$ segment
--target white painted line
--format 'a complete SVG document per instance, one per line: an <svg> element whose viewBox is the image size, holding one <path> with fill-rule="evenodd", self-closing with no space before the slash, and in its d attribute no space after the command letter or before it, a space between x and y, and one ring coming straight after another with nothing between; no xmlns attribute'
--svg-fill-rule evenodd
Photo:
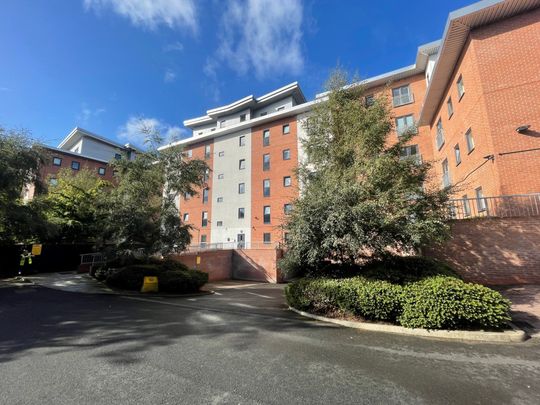
<svg viewBox="0 0 540 405"><path fill-rule="evenodd" d="M273 299L273 297L268 296L260 294L249 292L246 291L247 294L249 294L263 298L269 299Z"/></svg>

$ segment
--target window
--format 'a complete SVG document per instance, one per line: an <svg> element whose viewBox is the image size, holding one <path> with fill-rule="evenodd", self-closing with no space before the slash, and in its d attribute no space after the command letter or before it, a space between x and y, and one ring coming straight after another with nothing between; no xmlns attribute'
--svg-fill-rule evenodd
<svg viewBox="0 0 540 405"><path fill-rule="evenodd" d="M245 183L239 183L238 188L238 193L240 194L244 194L245 192Z"/></svg>
<svg viewBox="0 0 540 405"><path fill-rule="evenodd" d="M222 203L223 201L223 197L217 197L217 201L218 203Z"/></svg>
<svg viewBox="0 0 540 405"><path fill-rule="evenodd" d="M401 152L401 157L404 158L410 157L418 155L418 145L412 145L408 146L402 147Z"/></svg>
<svg viewBox="0 0 540 405"><path fill-rule="evenodd" d="M474 138L473 138L471 129L469 128L466 133L465 135L467 146L468 153L472 152L473 151L475 147Z"/></svg>
<svg viewBox="0 0 540 405"><path fill-rule="evenodd" d="M98 174L102 176L105 175L106 172L106 168L104 167L99 167L98 170Z"/></svg>
<svg viewBox="0 0 540 405"><path fill-rule="evenodd" d="M398 88L396 88L392 90L393 102L393 106L395 107L410 103L414 102L413 101L412 95L410 91L409 85L405 85Z"/></svg>
<svg viewBox="0 0 540 405"><path fill-rule="evenodd" d="M263 146L269 146L270 142L270 131L268 129L263 131Z"/></svg>
<svg viewBox="0 0 540 405"><path fill-rule="evenodd" d="M224 175L225 174L222 173L218 174L218 179L224 179Z"/></svg>
<svg viewBox="0 0 540 405"><path fill-rule="evenodd" d="M287 149L283 150L282 154L283 156L283 160L290 160L291 158L290 149Z"/></svg>
<svg viewBox="0 0 540 405"><path fill-rule="evenodd" d="M238 208L238 219L243 219L245 216L245 208Z"/></svg>
<svg viewBox="0 0 540 405"><path fill-rule="evenodd" d="M271 211L270 206L264 206L263 209L263 220L264 224L270 224L271 220Z"/></svg>
<svg viewBox="0 0 540 405"><path fill-rule="evenodd" d="M282 129L282 133L285 134L289 134L290 132L290 125L288 124L284 124L286 125L283 125Z"/></svg>
<svg viewBox="0 0 540 405"><path fill-rule="evenodd" d="M261 112L260 114L261 118L262 116L266 116L267 114L267 112Z"/></svg>
<svg viewBox="0 0 540 405"><path fill-rule="evenodd" d="M478 209L479 212L486 211L487 207L486 200L484 197L482 187L479 187L475 189L475 191Z"/></svg>
<svg viewBox="0 0 540 405"><path fill-rule="evenodd" d="M371 106L375 103L375 99L373 94L369 95L368 94L365 98L365 106L367 107Z"/></svg>
<svg viewBox="0 0 540 405"><path fill-rule="evenodd" d="M245 159L240 159L239 162L239 170L244 170L245 168Z"/></svg>
<svg viewBox="0 0 540 405"><path fill-rule="evenodd" d="M120 160L122 156L120 155L122 154L117 153L116 152L114 157L116 160Z"/></svg>
<svg viewBox="0 0 540 405"><path fill-rule="evenodd" d="M457 85L457 89L459 98L460 100L464 94L465 90L464 89L464 85L462 75L460 75L458 79L456 85Z"/></svg>
<svg viewBox="0 0 540 405"><path fill-rule="evenodd" d="M183 220L184 222L188 222L189 220L189 213L184 213L183 216Z"/></svg>
<svg viewBox="0 0 540 405"><path fill-rule="evenodd" d="M242 122L246 121L246 114L241 114L240 117L240 122Z"/></svg>
<svg viewBox="0 0 540 405"><path fill-rule="evenodd" d="M240 147L245 146L246 142L245 136L243 135L239 137L239 145Z"/></svg>
<svg viewBox="0 0 540 405"><path fill-rule="evenodd" d="M270 244L271 242L271 234L269 233L263 233L263 242L266 244Z"/></svg>
<svg viewBox="0 0 540 405"><path fill-rule="evenodd" d="M209 180L210 170L208 167L206 170L205 168L205 172L203 178L204 182L207 182Z"/></svg>
<svg viewBox="0 0 540 405"><path fill-rule="evenodd" d="M444 160L442 163L443 180L442 181L443 187L449 187L451 183L450 181L450 177L449 168L448 159L444 159Z"/></svg>
<svg viewBox="0 0 540 405"><path fill-rule="evenodd" d="M191 150L187 150L186 154L188 158L192 158L192 150L190 149Z"/></svg>
<svg viewBox="0 0 540 405"><path fill-rule="evenodd" d="M208 212L204 211L202 213L202 220L201 225L202 227L206 227L208 224Z"/></svg>
<svg viewBox="0 0 540 405"><path fill-rule="evenodd" d="M454 113L452 101L451 97L449 97L447 101L448 116L449 118L452 117L453 113Z"/></svg>
<svg viewBox="0 0 540 405"><path fill-rule="evenodd" d="M217 227L219 227L223 226L223 221L217 221L216 224Z"/></svg>
<svg viewBox="0 0 540 405"><path fill-rule="evenodd" d="M50 178L49 180L49 184L52 186L56 186L58 184L58 180L55 178Z"/></svg>
<svg viewBox="0 0 540 405"><path fill-rule="evenodd" d="M414 131L415 127L414 118L412 114L411 114L409 115L408 115L396 118L396 131L398 136L402 135L409 130Z"/></svg>
<svg viewBox="0 0 540 405"><path fill-rule="evenodd" d="M62 160L61 158L55 157L53 159L53 165L56 166L61 166Z"/></svg>
<svg viewBox="0 0 540 405"><path fill-rule="evenodd" d="M207 246L206 245L207 239L207 235L201 235L200 239L200 243L201 247Z"/></svg>
<svg viewBox="0 0 540 405"><path fill-rule="evenodd" d="M79 170L80 168L80 163L76 161L72 161L71 166L72 169L75 170Z"/></svg>
<svg viewBox="0 0 540 405"><path fill-rule="evenodd" d="M464 216L470 216L471 214L471 212L470 203L467 195L463 195L463 204Z"/></svg>
<svg viewBox="0 0 540 405"><path fill-rule="evenodd" d="M224 151L220 151L218 155L219 157L223 157L224 155Z"/></svg>
<svg viewBox="0 0 540 405"><path fill-rule="evenodd" d="M204 189L203 190L203 203L207 203L208 202L209 190L210 189L206 188Z"/></svg>
<svg viewBox="0 0 540 405"><path fill-rule="evenodd" d="M263 196L265 197L269 197L270 195L270 181L269 179L265 179L264 181L263 179Z"/></svg>
<svg viewBox="0 0 540 405"><path fill-rule="evenodd" d="M292 185L292 181L290 176L287 176L283 177L283 183L284 187L290 187Z"/></svg>
<svg viewBox="0 0 540 405"><path fill-rule="evenodd" d="M290 214L292 211L292 204L288 203L286 204L284 204L284 214Z"/></svg>
<svg viewBox="0 0 540 405"><path fill-rule="evenodd" d="M264 154L263 157L263 171L269 171L270 169L270 154Z"/></svg>
<svg viewBox="0 0 540 405"><path fill-rule="evenodd" d="M207 159L209 159L211 155L211 145L205 145L205 154L204 158ZM221 154L220 156L222 156Z"/></svg>
<svg viewBox="0 0 540 405"><path fill-rule="evenodd" d="M436 142L438 150L440 150L444 144L445 140L444 139L444 133L442 125L442 121L440 117L436 125L436 132L437 130L436 137Z"/></svg>
<svg viewBox="0 0 540 405"><path fill-rule="evenodd" d="M461 162L461 157L459 144L456 144L454 147L454 151L456 163L456 166L460 164Z"/></svg>
<svg viewBox="0 0 540 405"><path fill-rule="evenodd" d="M185 200L189 200L191 198L191 194L187 192L184 193L184 198Z"/></svg>

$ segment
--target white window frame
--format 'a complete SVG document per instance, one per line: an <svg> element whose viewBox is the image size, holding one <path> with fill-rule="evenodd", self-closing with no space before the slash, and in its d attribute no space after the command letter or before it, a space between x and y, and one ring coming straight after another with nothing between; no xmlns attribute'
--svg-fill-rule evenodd
<svg viewBox="0 0 540 405"><path fill-rule="evenodd" d="M398 87L392 89L392 99L393 107L396 107L412 103L414 102L414 98L410 89L410 85L409 84ZM399 93L400 94L396 94L396 92Z"/></svg>

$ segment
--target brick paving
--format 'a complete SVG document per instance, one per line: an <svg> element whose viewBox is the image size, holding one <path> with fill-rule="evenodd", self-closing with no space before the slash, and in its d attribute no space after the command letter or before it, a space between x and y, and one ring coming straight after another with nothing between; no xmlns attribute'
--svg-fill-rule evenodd
<svg viewBox="0 0 540 405"><path fill-rule="evenodd" d="M496 288L507 298L513 303L511 309L513 319L519 323L521 322L525 322L531 326L533 330L529 331L540 337L540 285L517 285L514 286ZM527 326L521 324L517 326Z"/></svg>

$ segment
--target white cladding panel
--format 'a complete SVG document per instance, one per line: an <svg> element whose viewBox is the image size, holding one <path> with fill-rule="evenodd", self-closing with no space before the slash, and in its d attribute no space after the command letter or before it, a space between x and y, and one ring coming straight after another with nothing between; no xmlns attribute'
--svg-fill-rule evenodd
<svg viewBox="0 0 540 405"><path fill-rule="evenodd" d="M114 158L117 153L121 154L122 152L120 149L88 137L83 137L81 149L78 153L98 159L106 161L109 161Z"/></svg>
<svg viewBox="0 0 540 405"><path fill-rule="evenodd" d="M261 108L254 111L253 118L256 118L262 115L260 114L265 112L269 114L279 111L276 109L283 107L285 108L283 109L288 109L292 108L295 104L292 96L289 96L267 106Z"/></svg>
<svg viewBox="0 0 540 405"><path fill-rule="evenodd" d="M212 190L212 212L211 243L218 243L237 242L237 234L244 234L246 243L251 240L251 132L249 128L235 133L216 138L214 142L214 150ZM245 194L239 194L238 189L239 183L245 183ZM244 208L244 219L238 219L238 208ZM239 164L241 159L245 159L245 169L239 170ZM240 136L245 136L245 145L240 147ZM218 226L218 221L222 222L222 226ZM218 202L218 198L222 198L222 202Z"/></svg>

